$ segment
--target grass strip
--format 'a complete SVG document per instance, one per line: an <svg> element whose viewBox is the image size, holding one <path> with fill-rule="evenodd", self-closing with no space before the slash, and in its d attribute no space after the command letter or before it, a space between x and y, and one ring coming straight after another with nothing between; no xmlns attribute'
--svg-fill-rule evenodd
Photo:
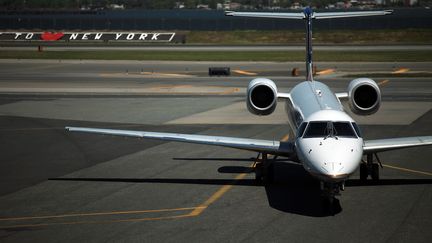
<svg viewBox="0 0 432 243"><path fill-rule="evenodd" d="M45 51L41 52L33 51L0 51L0 59L53 59L66 60L70 59L111 60L151 60L174 61L271 61L278 62L301 61L305 60L305 51L223 51L219 52L211 51L195 51L191 52L183 51L118 51L103 50L101 51ZM419 62L432 61L432 51L314 51L314 60L319 61L355 61L360 62L364 61L373 62Z"/></svg>
<svg viewBox="0 0 432 243"><path fill-rule="evenodd" d="M432 29L388 29L366 30L339 30L319 29L315 28L313 33L314 37L313 44L348 44L352 45L375 44L401 44L405 43L430 44L432 40ZM235 31L199 31L181 32L187 36L187 43L192 44L199 44L228 45L239 44L243 45L252 44L304 44L305 33L304 30L283 30L273 31L251 30L237 30Z"/></svg>

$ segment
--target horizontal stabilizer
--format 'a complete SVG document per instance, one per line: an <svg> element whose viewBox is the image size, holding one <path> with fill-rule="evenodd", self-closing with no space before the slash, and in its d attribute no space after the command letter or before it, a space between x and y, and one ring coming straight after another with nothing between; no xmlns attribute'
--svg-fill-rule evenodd
<svg viewBox="0 0 432 243"><path fill-rule="evenodd" d="M392 14L394 10L385 10L381 11L364 11L344 12L323 12L321 13L317 12L313 13L313 18L318 19L323 19L338 18L355 17L359 17L376 16Z"/></svg>
<svg viewBox="0 0 432 243"><path fill-rule="evenodd" d="M224 13L226 16L243 17L249 17L268 18L273 18L292 19L304 19L305 17L304 13L288 13L268 12L240 12L228 11Z"/></svg>
<svg viewBox="0 0 432 243"><path fill-rule="evenodd" d="M336 18L359 17L376 16L392 14L393 10L383 10L381 11L364 11L342 12L321 12L323 13L315 12L311 12L311 19L327 19ZM305 12L295 13L273 12L240 12L228 11L224 13L226 16L243 17L271 18L290 19L305 19L306 15Z"/></svg>

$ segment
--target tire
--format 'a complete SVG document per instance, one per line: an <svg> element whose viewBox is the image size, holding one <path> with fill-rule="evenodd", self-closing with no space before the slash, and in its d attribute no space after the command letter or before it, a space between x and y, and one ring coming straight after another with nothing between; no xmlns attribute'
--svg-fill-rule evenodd
<svg viewBox="0 0 432 243"><path fill-rule="evenodd" d="M360 166L360 180L362 181L366 181L368 176L368 171L367 164L365 163L361 163Z"/></svg>
<svg viewBox="0 0 432 243"><path fill-rule="evenodd" d="M263 178L263 167L261 163L257 163L259 164L256 164L255 171L255 179L257 182L261 182Z"/></svg>
<svg viewBox="0 0 432 243"><path fill-rule="evenodd" d="M372 180L377 181L379 180L379 166L378 164L374 164L373 163L372 168L371 174Z"/></svg>
<svg viewBox="0 0 432 243"><path fill-rule="evenodd" d="M325 215L334 215L334 202L335 198L333 196L329 197L325 196L322 196L321 199L321 205L322 213Z"/></svg>
<svg viewBox="0 0 432 243"><path fill-rule="evenodd" d="M265 169L266 171L264 173L264 181L267 183L273 183L274 181L274 166L275 165L271 164L266 168Z"/></svg>

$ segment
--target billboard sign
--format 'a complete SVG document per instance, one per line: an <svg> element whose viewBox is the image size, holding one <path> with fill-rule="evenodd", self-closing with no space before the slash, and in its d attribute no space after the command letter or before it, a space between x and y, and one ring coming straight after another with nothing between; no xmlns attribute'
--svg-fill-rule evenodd
<svg viewBox="0 0 432 243"><path fill-rule="evenodd" d="M112 41L135 42L171 42L176 34L173 33L145 32L0 32L0 41L30 41L53 42L59 41L63 42L72 41Z"/></svg>

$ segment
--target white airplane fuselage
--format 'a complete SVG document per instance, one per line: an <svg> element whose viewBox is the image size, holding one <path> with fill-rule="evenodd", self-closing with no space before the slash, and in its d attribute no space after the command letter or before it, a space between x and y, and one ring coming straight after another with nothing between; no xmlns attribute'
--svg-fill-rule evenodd
<svg viewBox="0 0 432 243"><path fill-rule="evenodd" d="M356 171L361 161L363 153L363 140L358 130L354 128L355 122L349 115L345 113L342 105L336 96L327 85L317 81L304 81L293 88L290 93L291 99L286 101L286 106L290 125L296 138L295 141L297 155L305 170L318 179L327 182L340 182L345 180ZM313 124L316 125L331 124L341 124L350 128L354 132L355 136L345 136L338 134L331 134L327 135L315 134L317 136L307 136L306 130ZM321 128L317 133L323 132Z"/></svg>

